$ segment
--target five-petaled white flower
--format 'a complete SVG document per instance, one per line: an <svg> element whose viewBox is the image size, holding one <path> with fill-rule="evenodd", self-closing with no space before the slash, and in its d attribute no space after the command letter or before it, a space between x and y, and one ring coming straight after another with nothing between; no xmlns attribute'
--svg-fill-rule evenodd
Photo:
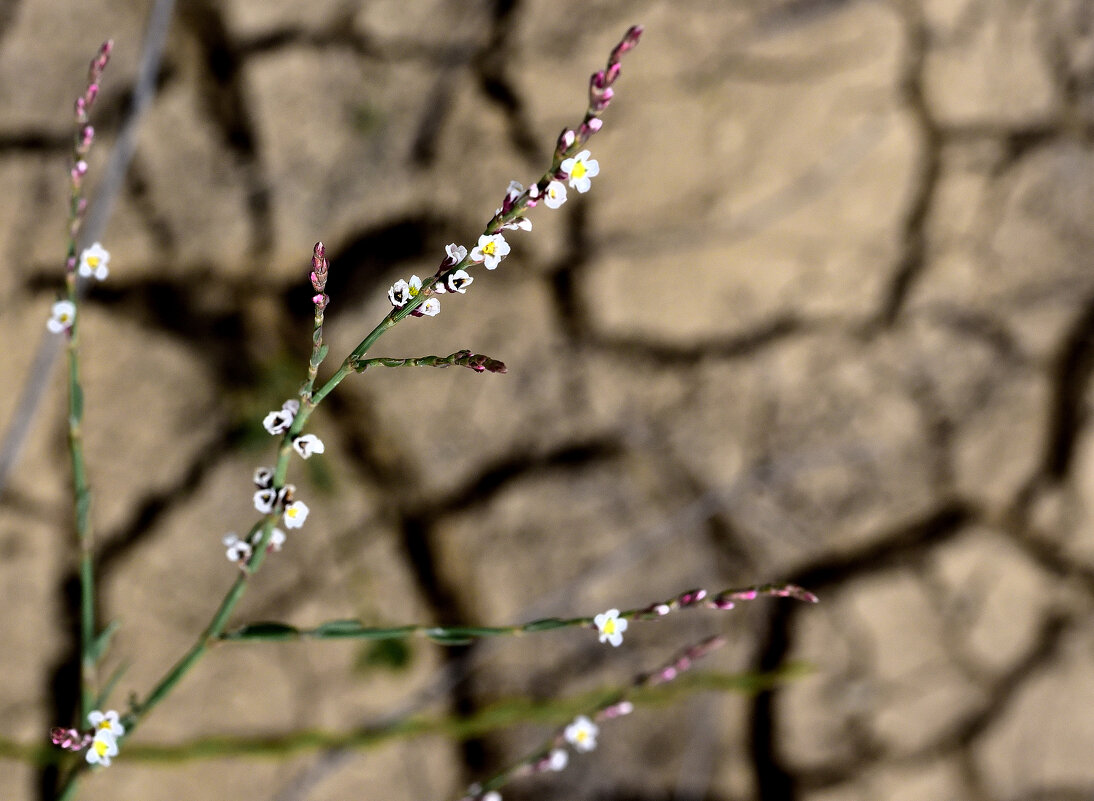
<svg viewBox="0 0 1094 801"><path fill-rule="evenodd" d="M420 278L416 275L412 275L409 282L401 279L393 284L388 293L389 300L394 308L401 308L420 294L422 282Z"/></svg>
<svg viewBox="0 0 1094 801"><path fill-rule="evenodd" d="M501 233L490 235L481 235L476 246L471 252L470 257L475 263L482 262L489 271L495 269L499 263L510 251L510 247Z"/></svg>
<svg viewBox="0 0 1094 801"><path fill-rule="evenodd" d="M446 248L447 262L449 266L453 266L463 261L467 255L467 249L463 246L456 243L450 243Z"/></svg>
<svg viewBox="0 0 1094 801"><path fill-rule="evenodd" d="M104 732L96 734L86 754L86 761L90 764L100 764L108 767L111 763L111 757L118 755L118 747L114 736Z"/></svg>
<svg viewBox="0 0 1094 801"><path fill-rule="evenodd" d="M226 548L226 556L228 560L237 563L241 563L250 558L252 551L252 547L248 542L241 540L236 534L232 533L225 536L222 541Z"/></svg>
<svg viewBox="0 0 1094 801"><path fill-rule="evenodd" d="M78 273L81 277L88 278L93 277L100 281L105 280L108 275L108 265L110 258L109 252L105 250L99 242L95 242L83 251L80 258L78 269Z"/></svg>
<svg viewBox="0 0 1094 801"><path fill-rule="evenodd" d="M285 508L284 513L284 523L287 528L298 528L303 525L310 511L307 505L301 501L294 501Z"/></svg>
<svg viewBox="0 0 1094 801"><path fill-rule="evenodd" d="M589 158L591 154L589 150L583 150L575 156L564 160L560 165L560 170L568 177L569 186L576 189L580 193L586 193L591 188L591 178L599 174L599 166L598 161Z"/></svg>
<svg viewBox="0 0 1094 801"><path fill-rule="evenodd" d="M74 323L76 314L76 307L71 301L65 300L60 300L53 304L51 310L51 317L47 322L47 329L53 333L60 333L71 328Z"/></svg>
<svg viewBox="0 0 1094 801"><path fill-rule="evenodd" d="M600 643L609 642L613 647L617 647L623 642L623 632L628 628L628 620L619 618L619 610L614 608L595 616L594 621L598 631Z"/></svg>
<svg viewBox="0 0 1094 801"><path fill-rule="evenodd" d="M565 185L556 180L552 180L548 185L545 191L544 199L544 203L548 208L555 209L559 208L567 199L567 190Z"/></svg>
<svg viewBox="0 0 1094 801"><path fill-rule="evenodd" d="M599 730L598 726L587 717L583 715L578 717L564 729L564 737L577 751L586 752L596 749L596 740Z"/></svg>
<svg viewBox="0 0 1094 801"><path fill-rule="evenodd" d="M434 287L434 291L440 294L444 294L449 291L462 294L466 293L466 288L475 280L464 270L460 269L455 271L446 278L445 282L438 282Z"/></svg>
<svg viewBox="0 0 1094 801"><path fill-rule="evenodd" d="M108 709L105 713L99 710L94 710L88 714L88 721L95 730L96 736L102 733L106 733L116 738L125 735L125 726L120 723L118 711Z"/></svg>
<svg viewBox="0 0 1094 801"><path fill-rule="evenodd" d="M440 301L436 298L429 298L421 304L416 311L422 315L427 316L436 316L440 310Z"/></svg>
<svg viewBox="0 0 1094 801"><path fill-rule="evenodd" d="M292 444L294 449L305 459L316 453L324 453L326 447L321 440L316 436L312 434L306 434L294 439Z"/></svg>
<svg viewBox="0 0 1094 801"><path fill-rule="evenodd" d="M279 552L286 540L285 532L278 528L273 528L270 538L267 544L267 549L274 551ZM261 537L261 529L256 535L257 537Z"/></svg>

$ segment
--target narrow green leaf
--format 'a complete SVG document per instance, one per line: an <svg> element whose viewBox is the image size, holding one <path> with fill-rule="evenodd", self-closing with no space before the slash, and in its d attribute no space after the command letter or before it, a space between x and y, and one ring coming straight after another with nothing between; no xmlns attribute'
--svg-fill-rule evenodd
<svg viewBox="0 0 1094 801"><path fill-rule="evenodd" d="M321 624L312 631L312 635L318 638L333 638L358 636L363 628L360 621L351 619L345 619L331 621Z"/></svg>
<svg viewBox="0 0 1094 801"><path fill-rule="evenodd" d="M101 631L89 645L87 657L88 656L93 663L98 663L108 648L111 638L118 629L119 625L117 621L110 621L106 627Z"/></svg>

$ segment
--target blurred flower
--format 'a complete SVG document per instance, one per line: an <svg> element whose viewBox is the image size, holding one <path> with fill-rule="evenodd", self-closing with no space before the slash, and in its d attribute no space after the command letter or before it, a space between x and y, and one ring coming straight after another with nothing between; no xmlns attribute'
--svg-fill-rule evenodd
<svg viewBox="0 0 1094 801"><path fill-rule="evenodd" d="M565 749L557 748L551 751L548 757L547 764L547 768L552 771L557 772L564 770L568 764L569 755Z"/></svg>
<svg viewBox="0 0 1094 801"><path fill-rule="evenodd" d="M226 548L226 556L228 560L237 563L245 562L252 555L252 546L245 541L239 539L237 535L232 533L225 536L222 541Z"/></svg>
<svg viewBox="0 0 1094 801"><path fill-rule="evenodd" d="M60 333L71 328L74 323L76 312L76 307L71 301L65 300L61 300L54 303L51 310L51 317L47 322L47 329L53 333Z"/></svg>
<svg viewBox="0 0 1094 801"><path fill-rule="evenodd" d="M119 722L119 713L114 710L109 710L104 713L99 710L94 710L88 714L88 720L91 725L96 731L96 736L103 732L108 733L116 738L125 735L125 727Z"/></svg>
<svg viewBox="0 0 1094 801"><path fill-rule="evenodd" d="M617 647L623 642L623 632L628 628L628 620L619 618L619 610L614 608L595 616L594 621L598 631L600 643L609 642L613 647Z"/></svg>
<svg viewBox="0 0 1094 801"><path fill-rule="evenodd" d="M274 474L274 469L262 466L256 469L253 476L253 481L255 486L263 489L270 488L272 485Z"/></svg>
<svg viewBox="0 0 1094 801"><path fill-rule="evenodd" d="M588 717L583 715L578 717L564 729L564 737L577 751L586 752L596 749L596 739L599 729Z"/></svg>
<svg viewBox="0 0 1094 801"><path fill-rule="evenodd" d="M108 264L111 256L98 241L82 252L79 263L78 272L81 277L88 278L93 277L100 281L104 280L108 275Z"/></svg>
<svg viewBox="0 0 1094 801"><path fill-rule="evenodd" d="M86 761L90 764L100 764L108 767L111 763L111 757L118 755L118 748L115 738L107 732L99 732L94 738L86 754Z"/></svg>

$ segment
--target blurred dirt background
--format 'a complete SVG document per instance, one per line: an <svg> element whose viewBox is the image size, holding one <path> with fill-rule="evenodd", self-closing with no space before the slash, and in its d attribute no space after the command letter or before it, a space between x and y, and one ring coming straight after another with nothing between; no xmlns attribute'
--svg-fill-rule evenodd
<svg viewBox="0 0 1094 801"><path fill-rule="evenodd" d="M574 629L451 651L418 641L405 653L344 643L230 646L212 652L130 743L179 744L195 737L364 729L410 713L468 714L514 694L546 699L626 680L712 632L731 638L705 669L754 671L805 659L814 673L757 697L704 694L604 725L599 749L559 774L517 781L506 799L842 801L1074 801L1094 799L1094 429L1088 421L1094 398L1094 4L1087 0L670 0L539 2L528 0L191 0L179 3L134 157L101 238L113 255L110 280L91 289L83 315L87 447L94 486L102 617L122 624L107 666L129 665L114 702L147 689L192 640L235 575L219 540L252 524L250 473L274 453L258 421L297 390L310 344L309 253L325 240L332 262L328 331L334 364L385 314L392 281L433 271L449 241L471 245L510 182L540 176L559 130L581 120L587 79L630 23L647 26L591 148L602 174L558 211L536 208L532 233L514 232L512 256L431 319L408 319L373 354L404 356L472 348L508 362L505 377L460 370L375 371L347 381L313 419L328 453L292 469L313 516L260 574L235 619L507 622L647 604L697 585L713 590L771 580L797 581L821 595L819 606L764 599L729 613L691 612L633 628L618 650ZM150 1L8 0L0 5L0 281L0 424L6 431L29 376L62 272L71 104L100 40L118 42L96 110L91 196L129 110ZM0 714L8 740L34 744L73 713L74 580L61 367L57 364L0 501ZM528 724L462 744L427 736L372 749L159 763L121 758L82 792L85 799L445 799L537 743L550 727ZM0 760L0 798L46 799L54 772L8 756Z"/></svg>

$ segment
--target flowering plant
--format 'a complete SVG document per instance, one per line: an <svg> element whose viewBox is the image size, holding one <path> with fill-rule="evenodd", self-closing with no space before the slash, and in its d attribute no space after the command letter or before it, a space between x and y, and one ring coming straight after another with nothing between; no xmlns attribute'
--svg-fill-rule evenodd
<svg viewBox="0 0 1094 801"><path fill-rule="evenodd" d="M71 798L88 772L125 758L126 741L214 646L267 641L349 639L377 642L421 637L450 647L487 637L526 635L567 628L585 629L613 648L622 647L631 623L653 621L683 609L729 610L737 603L764 596L787 597L813 603L815 596L794 585L770 584L715 593L693 589L663 601L625 610L614 608L590 616L550 617L505 626L415 625L380 627L358 620L333 620L305 628L271 620L230 626L234 612L269 555L282 550L291 531L305 527L311 509L288 480L295 454L306 460L327 452L322 439L304 430L316 409L346 377L381 367L466 367L477 373L505 374L507 365L491 356L462 349L445 356L382 357L369 355L381 336L409 317L436 317L444 304L459 301L484 270L495 271L514 254L510 239L533 229L529 212L541 202L551 211L566 203L568 188L585 195L601 168L586 144L602 127L601 116L612 100L623 56L638 44L642 28L630 28L610 54L606 67L591 76L587 109L580 125L561 131L548 169L527 186L511 181L498 208L471 246L449 243L433 274L399 279L386 292L391 308L323 383L318 376L330 349L324 337L330 265L323 242L315 243L310 264L313 322L311 354L299 393L262 417L262 428L277 441L276 461L254 469L252 504L259 516L244 534L226 533L219 541L232 568L232 581L214 614L192 645L145 694L132 693L126 712L103 711L118 678L100 681L97 667L109 645L114 626L100 627L95 615L94 545L89 511L90 491L83 451L79 335L79 280L107 280L111 255L98 241L81 251L77 243L86 206L81 190L88 167L85 158L95 136L88 120L113 45L107 41L92 62L87 89L76 104L77 132L70 175L72 196L65 296L55 303L46 327L66 343L69 371L69 447L73 471L81 598L81 702L76 725L52 729L50 740L62 752L82 752L83 760L70 760L57 797ZM584 754L595 750L602 723L630 713L645 691L671 681L724 641L714 636L688 648L661 667L645 673L561 726L539 747L509 767L467 788L462 799L498 798L499 788L521 775L565 770L573 753Z"/></svg>

